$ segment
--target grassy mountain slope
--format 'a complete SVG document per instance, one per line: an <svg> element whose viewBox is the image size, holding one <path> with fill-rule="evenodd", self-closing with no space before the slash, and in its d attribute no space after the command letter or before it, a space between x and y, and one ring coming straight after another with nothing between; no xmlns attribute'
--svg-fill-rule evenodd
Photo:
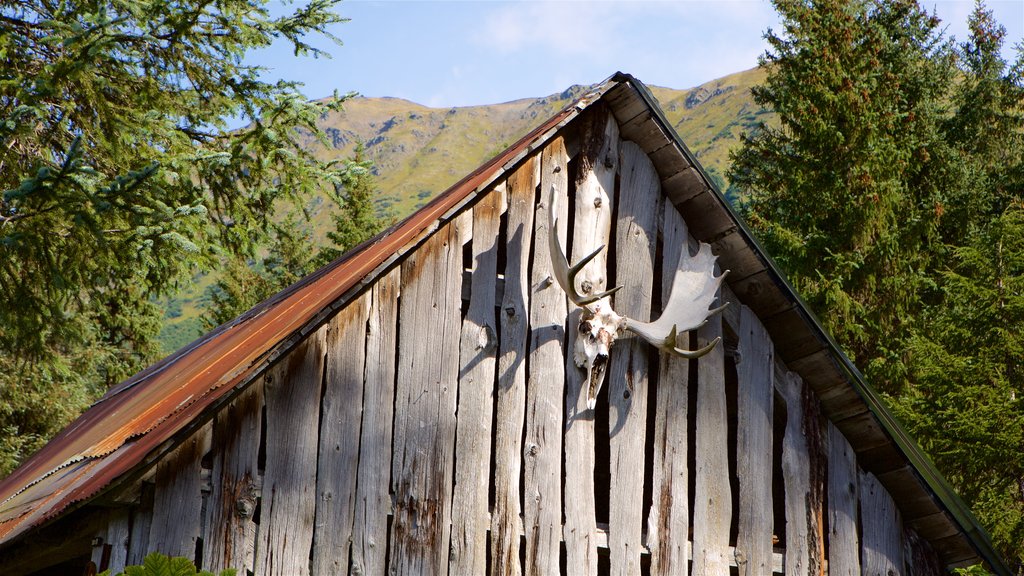
<svg viewBox="0 0 1024 576"><path fill-rule="evenodd" d="M368 158L374 163L378 193L377 202L380 212L394 218L405 217L586 92L588 87L574 86L558 94L497 104L454 108L433 108L396 98L355 98L346 103L345 111L330 114L321 121L330 141L326 147L311 137L306 144L324 159L350 158L358 141L364 144ZM727 190L726 173L729 152L739 143L739 134L754 129L760 121L771 121L771 115L752 102L750 88L763 80L766 74L758 68L723 77L687 90L649 87L676 131L723 191ZM201 278L169 303L160 340L166 354L199 337L202 328L198 318L205 304L204 289L213 283L209 277ZM322 238L331 224L329 215L331 202L318 198L310 200L314 238Z"/></svg>

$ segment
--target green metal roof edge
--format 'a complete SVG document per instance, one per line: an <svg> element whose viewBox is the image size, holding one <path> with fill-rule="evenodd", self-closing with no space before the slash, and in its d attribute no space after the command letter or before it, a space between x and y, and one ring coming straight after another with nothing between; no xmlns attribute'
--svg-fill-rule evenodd
<svg viewBox="0 0 1024 576"><path fill-rule="evenodd" d="M691 165L696 168L715 197L735 222L739 231L764 260L768 269L798 307L808 322L825 342L846 373L850 382L917 473L957 523L976 551L994 572L1002 576L1014 576L1005 562L993 546L989 535L969 508L908 433L903 426L810 309L740 217L733 209L719 188L708 175L667 119L656 99L644 83L627 73L616 72L609 81L633 84L667 134L675 142Z"/></svg>

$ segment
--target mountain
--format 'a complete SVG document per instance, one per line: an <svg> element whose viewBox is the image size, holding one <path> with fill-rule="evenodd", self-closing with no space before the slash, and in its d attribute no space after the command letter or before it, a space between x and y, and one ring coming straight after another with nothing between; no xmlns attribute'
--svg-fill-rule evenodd
<svg viewBox="0 0 1024 576"><path fill-rule="evenodd" d="M362 142L376 177L378 211L390 218L399 219L408 215L570 103L590 89L584 86L573 86L560 93L534 99L524 99L499 104L449 108L433 108L397 98L354 98L347 102L343 111L329 114L321 120L329 139L327 147L310 136L305 144L323 159L342 159L351 157L357 143ZM752 99L749 88L764 81L765 72L757 68L733 74L687 89L649 87L670 122L723 192L729 191L725 177L729 151L738 145L741 132L754 130L761 121L772 122L772 114L758 107ZM205 289L213 283L211 276L200 277L177 297L169 301L160 340L166 354L200 336L201 328L199 317L206 303ZM331 202L316 197L309 204L315 238L323 238L330 225Z"/></svg>
<svg viewBox="0 0 1024 576"><path fill-rule="evenodd" d="M363 142L368 158L373 162L379 194L378 205L398 217L404 217L484 162L503 150L537 125L586 92L590 87L573 86L562 92L540 98L518 100L501 104L448 108L433 108L396 98L355 98L347 102L344 111L330 114L321 122L331 141L327 148L310 138L309 144L319 156L332 159L350 157L357 143ZM690 89L650 88L676 130L724 191L728 152L736 145L743 130L750 130L770 115L752 102L749 88L764 79L763 70L753 69L724 77Z"/></svg>

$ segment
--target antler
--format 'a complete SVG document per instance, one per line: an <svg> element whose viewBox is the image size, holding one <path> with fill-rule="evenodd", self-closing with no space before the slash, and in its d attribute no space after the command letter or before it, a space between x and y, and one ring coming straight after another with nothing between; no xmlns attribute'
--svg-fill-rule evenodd
<svg viewBox="0 0 1024 576"><path fill-rule="evenodd" d="M550 257L552 264L554 278L571 301L578 306L583 307L600 299L613 294L621 288L620 286L601 292L589 295L580 294L576 289L575 284L576 275L605 248L604 244L580 260L577 264L570 266L564 252L559 244L557 229L557 201L556 188L552 184L548 203L550 224L548 238Z"/></svg>
<svg viewBox="0 0 1024 576"><path fill-rule="evenodd" d="M668 302L659 318L651 322L644 322L618 316L610 308L607 312L616 324L614 332L624 329L630 330L656 347L689 359L696 359L710 352L720 341L720 336L700 349L693 351L677 348L677 333L692 330L704 324L708 317L723 310L728 303L713 309L709 308L728 270L719 276L714 277L714 265L717 257L712 254L710 245L701 243L697 254L691 257L687 250L680 258L681 265L677 268ZM573 303L595 313L590 304L615 293L621 286L591 295L582 294L575 288L575 276L604 249L603 245L571 267L558 240L557 227L555 186L551 187L549 205L549 249L554 278Z"/></svg>
<svg viewBox="0 0 1024 576"><path fill-rule="evenodd" d="M710 316L722 311L728 303L713 309L709 309L722 282L729 271L727 270L719 276L714 277L714 265L717 257L713 255L709 244L701 243L696 255L690 256L687 251L680 258L680 265L676 270L668 302L659 318L651 322L643 322L627 318L624 328L633 332L658 348L689 359L698 358L710 352L721 339L717 338L705 346L694 351L677 348L677 333L692 330L704 324Z"/></svg>

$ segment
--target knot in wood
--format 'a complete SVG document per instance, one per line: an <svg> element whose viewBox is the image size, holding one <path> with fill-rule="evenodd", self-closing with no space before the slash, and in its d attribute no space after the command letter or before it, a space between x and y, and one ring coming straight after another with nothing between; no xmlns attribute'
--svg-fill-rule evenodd
<svg viewBox="0 0 1024 576"><path fill-rule="evenodd" d="M598 197L595 197L593 203L595 207L596 208L600 208L603 204L603 200L600 196L596 196Z"/></svg>
<svg viewBox="0 0 1024 576"><path fill-rule="evenodd" d="M241 518L250 518L255 510L255 501L247 497L241 497L236 500L235 507L236 514Z"/></svg>
<svg viewBox="0 0 1024 576"><path fill-rule="evenodd" d="M479 350L484 350L488 351L496 347L497 339L494 329L488 325L484 325L481 329L478 338L476 349Z"/></svg>
<svg viewBox="0 0 1024 576"><path fill-rule="evenodd" d="M504 309L506 316L510 318L516 315L516 311L515 307L511 306L509 306Z"/></svg>
<svg viewBox="0 0 1024 576"><path fill-rule="evenodd" d="M552 172L556 174L561 172L562 168L560 165L555 165Z"/></svg>
<svg viewBox="0 0 1024 576"><path fill-rule="evenodd" d="M593 283L589 280L584 280L581 284L581 291L585 294L589 294L593 292L594 287Z"/></svg>

